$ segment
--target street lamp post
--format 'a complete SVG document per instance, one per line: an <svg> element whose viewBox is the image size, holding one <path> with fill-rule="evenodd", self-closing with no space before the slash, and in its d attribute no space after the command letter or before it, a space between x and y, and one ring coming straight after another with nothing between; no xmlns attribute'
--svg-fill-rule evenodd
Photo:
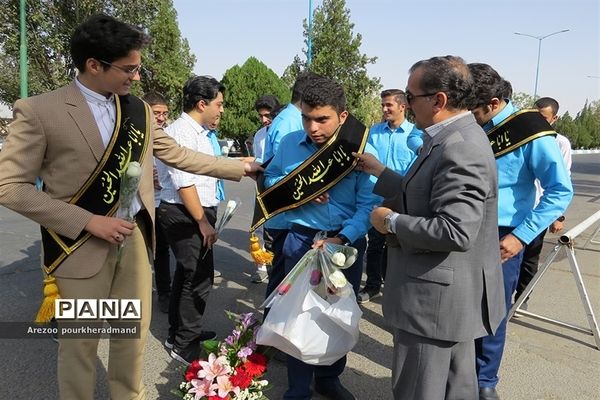
<svg viewBox="0 0 600 400"><path fill-rule="evenodd" d="M309 4L308 25L308 30L307 51L307 64L309 67L312 61L312 0L309 0Z"/></svg>
<svg viewBox="0 0 600 400"><path fill-rule="evenodd" d="M539 72L541 49L542 40L551 36L570 31L568 28L563 30L557 31L546 35L540 36L533 35L519 32L514 32L515 35L527 36L538 40L538 52L537 59L536 74L534 92L534 100L537 99L537 93Z"/></svg>

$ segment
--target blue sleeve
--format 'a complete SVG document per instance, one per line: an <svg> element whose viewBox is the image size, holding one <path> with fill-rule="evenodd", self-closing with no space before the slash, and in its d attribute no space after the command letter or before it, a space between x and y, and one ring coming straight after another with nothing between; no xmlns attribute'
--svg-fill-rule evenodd
<svg viewBox="0 0 600 400"><path fill-rule="evenodd" d="M379 203L381 198L373 194L374 182L370 179L370 175L363 172L351 172L357 175L356 180L356 211L352 218L345 221L342 225L342 229L340 233L347 237L352 243L360 238L364 237L371 226L370 219L370 214L375 205ZM377 158L377 152L371 145L367 145L364 152L372 154Z"/></svg>
<svg viewBox="0 0 600 400"><path fill-rule="evenodd" d="M287 175L284 172L283 157L282 155L283 151L279 151L272 157L271 161L265 170L264 174L265 178L264 182L266 189L272 186Z"/></svg>
<svg viewBox="0 0 600 400"><path fill-rule="evenodd" d="M415 127L413 127L413 128L409 135L408 134L407 143L407 147L411 150L416 154L418 154L418 151L421 146L422 148L423 142L423 132Z"/></svg>
<svg viewBox="0 0 600 400"><path fill-rule="evenodd" d="M573 196L573 187L558 146L554 137L546 136L537 139L527 144L527 166L534 176L539 182L544 191L538 205L528 213L524 220L514 229L513 234L526 243L530 243L535 237L565 212Z"/></svg>

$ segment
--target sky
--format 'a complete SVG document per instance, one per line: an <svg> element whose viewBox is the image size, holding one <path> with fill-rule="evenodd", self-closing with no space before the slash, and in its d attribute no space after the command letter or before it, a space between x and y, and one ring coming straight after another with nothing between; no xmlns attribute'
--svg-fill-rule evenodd
<svg viewBox="0 0 600 400"><path fill-rule="evenodd" d="M573 117L586 102L600 99L600 2L596 0L509 0L500 1L480 0L345 0L355 32L362 35L361 53L378 58L376 63L367 66L370 77L379 77L384 88L405 88L410 66L417 61L434 56L451 54L463 57L466 62L482 62L490 64L506 79L512 83L515 92L534 93L539 40L533 38L514 35L518 32L541 36L565 29L571 30L542 40L537 96L555 97L561 105L560 114L568 110ZM193 72L200 75L212 75L219 80L231 66L243 64L250 56L256 57L280 76L296 55L303 57L304 42L302 23L308 16L310 0L174 0L180 29L198 60ZM322 0L312 0L313 9L322 4Z"/></svg>

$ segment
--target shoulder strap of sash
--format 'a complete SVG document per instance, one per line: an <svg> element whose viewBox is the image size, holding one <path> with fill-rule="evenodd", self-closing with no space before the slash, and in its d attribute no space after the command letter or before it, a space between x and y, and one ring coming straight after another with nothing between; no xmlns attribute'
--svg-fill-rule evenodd
<svg viewBox="0 0 600 400"><path fill-rule="evenodd" d="M338 129L331 140L285 177L267 190L261 185L262 179L258 181L254 216L250 230L252 232L270 218L282 212L299 207L324 193L336 184L355 168L357 161L351 154L353 152L362 153L367 143L368 131L366 127L353 116L349 114L345 122Z"/></svg>
<svg viewBox="0 0 600 400"><path fill-rule="evenodd" d="M556 133L548 122L543 117L538 110L526 109L514 113L489 131L487 135L496 159L513 151L523 145L539 137L550 135L556 136Z"/></svg>
<svg viewBox="0 0 600 400"><path fill-rule="evenodd" d="M143 101L133 95L121 96L115 95L116 111L116 119L115 128L110 141L98 165L82 186L69 202L87 210L94 214L111 216L115 213L118 207L120 180L130 161L140 161L144 156L149 144L150 116ZM84 231L74 240L62 236L51 230L41 227L44 264L44 268L47 274L52 274L66 258L90 238L91 234Z"/></svg>

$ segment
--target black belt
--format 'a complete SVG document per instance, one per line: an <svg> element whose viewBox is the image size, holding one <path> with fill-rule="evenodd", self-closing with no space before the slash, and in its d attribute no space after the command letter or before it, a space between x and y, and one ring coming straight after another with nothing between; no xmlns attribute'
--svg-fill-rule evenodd
<svg viewBox="0 0 600 400"><path fill-rule="evenodd" d="M313 237L319 232L324 230L311 228L306 226L294 223L292 225L290 230L294 232L301 233L301 234ZM330 238L334 237L342 230L340 229L336 230L328 231L323 231L325 232L327 237Z"/></svg>

